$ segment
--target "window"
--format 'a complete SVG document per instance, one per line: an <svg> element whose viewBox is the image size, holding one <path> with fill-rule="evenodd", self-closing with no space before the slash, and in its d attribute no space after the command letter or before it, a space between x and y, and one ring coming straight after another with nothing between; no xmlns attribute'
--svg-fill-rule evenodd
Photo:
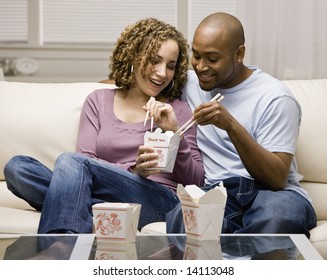
<svg viewBox="0 0 327 280"><path fill-rule="evenodd" d="M123 29L129 24L146 17L156 17L177 27L191 41L195 29L199 22L207 15L216 11L235 12L236 0L154 0L85 0L0 0L0 44L9 43L21 44L26 46L39 47L46 45L101 45L113 44Z"/></svg>
<svg viewBox="0 0 327 280"><path fill-rule="evenodd" d="M0 5L0 42L7 43L11 42L18 43L27 43L28 39L28 9L27 0L1 0Z"/></svg>
<svg viewBox="0 0 327 280"><path fill-rule="evenodd" d="M188 38L191 43L194 32L196 28L203 18L210 14L217 12L226 12L231 14L235 14L236 8L236 0L229 1L223 0L214 0L216 1L208 0L189 0L189 13L188 27L189 25L188 32Z"/></svg>
<svg viewBox="0 0 327 280"><path fill-rule="evenodd" d="M176 16L177 0L154 1L148 0L91 0L93 1L85 0L43 0L43 33L44 43L94 43L98 44L107 43L114 43L121 32L126 26L142 18L154 16L176 26Z"/></svg>

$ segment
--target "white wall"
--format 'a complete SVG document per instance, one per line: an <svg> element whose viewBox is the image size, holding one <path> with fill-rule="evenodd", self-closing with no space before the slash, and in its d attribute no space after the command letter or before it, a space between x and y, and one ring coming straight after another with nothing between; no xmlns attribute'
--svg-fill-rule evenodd
<svg viewBox="0 0 327 280"><path fill-rule="evenodd" d="M7 58L13 61L15 59L21 57L28 57L37 60L39 67L37 72L30 77L22 76L6 76L5 79L12 81L43 81L47 82L70 81L98 81L106 79L108 74L108 64L112 49L106 48L47 48L28 48L24 49L19 47L15 48L6 48L2 47L0 50L0 59Z"/></svg>

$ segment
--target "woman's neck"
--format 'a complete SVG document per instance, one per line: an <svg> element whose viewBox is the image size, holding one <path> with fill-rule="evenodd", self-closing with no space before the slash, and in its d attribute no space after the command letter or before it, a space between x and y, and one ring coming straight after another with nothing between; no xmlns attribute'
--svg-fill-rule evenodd
<svg viewBox="0 0 327 280"><path fill-rule="evenodd" d="M129 101L130 102L134 102L140 104L141 102L144 106L150 98L150 96L139 90L135 88L130 88L132 89L125 90L119 89L116 91L116 95L123 100ZM160 94L154 98L158 101L165 102L166 102L166 98L161 94Z"/></svg>
<svg viewBox="0 0 327 280"><path fill-rule="evenodd" d="M129 123L136 123L141 122L144 120L146 112L143 108L146 104L150 97L144 94L140 94L133 90L125 90L117 89L115 94L113 108L114 106L114 112L117 118L124 122Z"/></svg>

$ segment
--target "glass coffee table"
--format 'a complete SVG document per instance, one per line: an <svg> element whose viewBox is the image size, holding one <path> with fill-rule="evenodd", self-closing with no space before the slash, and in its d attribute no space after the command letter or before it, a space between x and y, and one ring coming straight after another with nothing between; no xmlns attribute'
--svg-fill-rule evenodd
<svg viewBox="0 0 327 280"><path fill-rule="evenodd" d="M223 234L219 240L199 241L187 238L184 234L172 235L137 235L135 243L98 242L96 236L92 234L78 234L76 235L0 235L0 259L5 260L25 260L29 259L64 260L234 260L270 260L274 259L281 260L322 260L322 258L305 236L300 234L276 234L272 235L268 234L246 234L242 235L236 234Z"/></svg>
<svg viewBox="0 0 327 280"><path fill-rule="evenodd" d="M66 234L54 235L28 235L0 234L0 259L5 260L39 260L43 259L48 260L86 260L90 258L90 253L95 240L95 235L91 234L65 235Z"/></svg>

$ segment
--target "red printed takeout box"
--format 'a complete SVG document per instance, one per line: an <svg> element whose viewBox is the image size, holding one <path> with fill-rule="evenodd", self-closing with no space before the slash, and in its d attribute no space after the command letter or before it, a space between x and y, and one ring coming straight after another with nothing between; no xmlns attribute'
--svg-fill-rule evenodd
<svg viewBox="0 0 327 280"><path fill-rule="evenodd" d="M136 203L116 203L104 202L102 203L97 203L92 206L94 225L95 232L97 237L98 241L104 241L108 242L112 241L130 243L135 242L137 231L141 207L141 205Z"/></svg>
<svg viewBox="0 0 327 280"><path fill-rule="evenodd" d="M144 136L144 145L153 147L159 156L158 165L152 169L157 169L162 170L166 172L172 172L174 167L179 146L180 140L180 135L171 131L164 132L158 127L154 132L147 131Z"/></svg>
<svg viewBox="0 0 327 280"><path fill-rule="evenodd" d="M182 205L183 219L187 238L202 240L213 240L220 239L222 225L227 197L227 193L225 188L222 183L219 186L206 192L195 185L189 185L184 188L180 183L177 187L177 193Z"/></svg>

